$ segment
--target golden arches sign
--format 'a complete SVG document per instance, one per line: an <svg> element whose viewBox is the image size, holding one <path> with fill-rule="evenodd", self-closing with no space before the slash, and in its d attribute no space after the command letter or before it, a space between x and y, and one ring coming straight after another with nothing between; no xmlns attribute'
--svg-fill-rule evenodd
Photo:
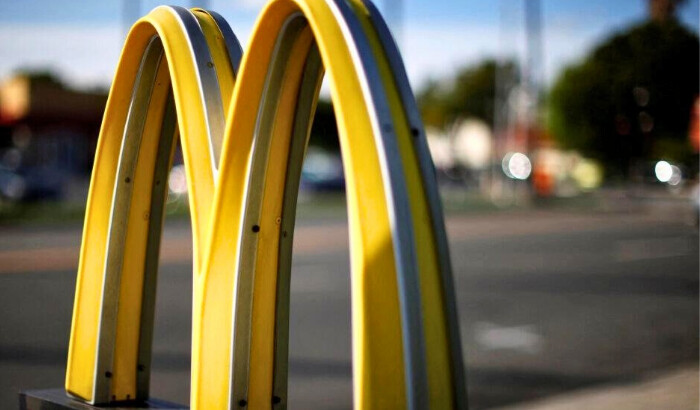
<svg viewBox="0 0 700 410"><path fill-rule="evenodd" d="M346 178L351 245L351 267L354 401L357 408L466 408L462 360L447 243L434 174L422 126L398 51L376 7L360 0L274 0L267 5L257 23L247 52L243 55L234 34L220 15L202 10L161 6L137 22L128 35L107 103L91 184L80 258L65 388L70 395L92 404L147 399L157 266L167 176L178 134L182 144L188 183L194 242L194 278L191 407L196 409L257 408L286 408L290 266L296 202L301 166L323 73L328 72L338 125Z"/></svg>

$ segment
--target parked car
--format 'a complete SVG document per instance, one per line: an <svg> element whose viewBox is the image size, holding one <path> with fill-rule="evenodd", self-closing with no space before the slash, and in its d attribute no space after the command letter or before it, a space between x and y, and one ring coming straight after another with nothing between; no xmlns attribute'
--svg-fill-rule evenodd
<svg viewBox="0 0 700 410"><path fill-rule="evenodd" d="M339 154L329 152L311 147L307 152L302 169L301 182L301 189L304 190L317 192L334 191L344 191L345 187L345 182L342 161Z"/></svg>
<svg viewBox="0 0 700 410"><path fill-rule="evenodd" d="M15 202L19 201L24 197L26 189L25 179L15 172L5 167L0 166L0 201Z"/></svg>
<svg viewBox="0 0 700 410"><path fill-rule="evenodd" d="M27 202L50 199L61 199L68 176L66 172L57 169L46 167L24 167L14 170L0 166L0 200L12 202Z"/></svg>

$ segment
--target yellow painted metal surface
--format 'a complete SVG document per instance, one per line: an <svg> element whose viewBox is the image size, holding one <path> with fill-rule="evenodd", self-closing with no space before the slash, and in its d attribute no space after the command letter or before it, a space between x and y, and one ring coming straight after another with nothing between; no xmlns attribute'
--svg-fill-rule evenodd
<svg viewBox="0 0 700 410"><path fill-rule="evenodd" d="M145 256L151 196L153 182L153 171L159 140L159 126L162 121L165 103L168 93L168 83L155 84L148 112L137 164L133 179L133 192L132 203L129 214L119 295L119 311L117 317L117 328L111 381L113 396L135 398L136 384L136 373L132 370L137 368L138 343ZM168 72L166 65L160 65L158 78L167 78Z"/></svg>
<svg viewBox="0 0 700 410"><path fill-rule="evenodd" d="M357 70L336 18L325 2L276 1L269 4L257 24L248 50L244 57L229 116L212 227L209 253L202 276L196 288L203 293L199 299L207 301L201 307L201 328L192 331L199 334L199 344L193 347L192 405L202 408L224 408L228 403L228 393L220 381L227 379L231 351L224 341L231 329L222 323L230 323L233 284L230 269L238 264L240 245L229 233L252 228L239 226L243 216L246 187L239 182L246 180L255 127L255 121L266 73L261 67L268 67L278 31L271 29L280 27L290 15L302 11L313 31L330 80L332 96L335 104L345 168L351 236L352 268L353 355L356 405L363 407L382 406L403 406L404 391L402 345L394 259L387 207L375 138ZM252 403L270 403L270 397L263 394L272 388L265 385L251 384L246 399ZM271 318L253 307L253 323L267 323L267 338L272 338ZM272 367L272 354L251 363L251 368ZM266 289L255 288L254 300L273 300ZM238 275L264 275L263 266ZM261 381L272 384L271 377Z"/></svg>
<svg viewBox="0 0 700 410"><path fill-rule="evenodd" d="M391 112L396 128L396 134L401 156L408 187L419 268L426 343L426 358L428 363L429 402L431 408L449 408L453 406L448 339L437 256L434 237L423 180L420 173L407 118L394 82L394 77L379 39L366 10L361 2L353 1L351 3L360 18L364 31L370 40L373 53L378 62L382 79L387 88Z"/></svg>
<svg viewBox="0 0 700 410"><path fill-rule="evenodd" d="M289 155L301 84L305 80L304 71L310 53L317 48L328 77L338 125L345 174L351 249L351 267L354 403L356 408L421 408L423 403L432 408L456 408L453 378L450 359L450 344L444 294L438 252L426 191L428 182L421 173L412 139L416 133L409 121L382 40L360 0L274 0L263 9L235 79L223 36L213 16L202 10L192 10L204 37L211 59L205 65L217 73L215 89L204 89L201 70L187 45L193 43L175 14L166 7L157 8L134 25L127 39L111 90L100 135L88 202L77 283L65 390L89 402L94 402L100 371L97 366L104 295L116 291L114 351L110 369L109 395L114 402L136 397L144 263L154 169L166 98L172 89L187 173L194 244L191 405L192 409L271 408L274 401L275 360L288 360L275 354L275 320L279 311L277 289L280 250L286 234L280 231L288 162L302 160ZM123 248L119 288L104 286L113 206L125 126L129 115L142 115L146 118L136 164ZM165 50L146 112L129 113L132 95L147 46L157 35ZM416 375L407 367L406 330L401 326L409 303L420 305L420 359L426 361L425 374ZM213 92L227 110L223 136L212 130L212 120L201 101ZM407 263L418 272L418 300L402 300L402 271ZM364 64L375 64L381 93L369 89L368 69ZM396 201L406 201L411 212L408 220L396 220ZM391 178L387 161L398 162L405 188ZM408 232L410 254L402 254L397 232ZM385 132L396 140L397 152L388 152L382 139ZM376 98L385 98L389 113L378 113ZM410 392L407 388L425 379L424 391ZM350 26L358 23L363 38Z"/></svg>
<svg viewBox="0 0 700 410"><path fill-rule="evenodd" d="M122 139L132 91L144 50L153 36L158 35L163 43L166 57L152 97L153 113L149 113L136 175L133 204L148 204L152 184L153 150L157 142L158 135L150 130L159 129L166 94L171 83L178 112L178 121L187 173L194 241L194 258L196 267L200 261L214 190L214 181L205 114L201 105L193 95L199 95L197 75L190 51L182 46L187 40L178 22L172 14L161 8L157 8L135 24L128 36L111 89L100 134L88 201L78 274L66 380L66 391L78 397L92 402L95 378L105 375L95 374L98 330L100 326L101 297L104 291L103 286L107 241L110 228L110 214ZM146 235L143 209L133 208L130 213L119 305L115 349L115 366L112 371L112 394L118 401L135 396L135 359L137 352L140 305L140 283L143 277L143 253ZM219 55L215 55L223 68L219 73L220 82L230 87L233 83L232 72ZM212 24L203 25L205 33L215 30ZM211 19L198 13L201 22Z"/></svg>

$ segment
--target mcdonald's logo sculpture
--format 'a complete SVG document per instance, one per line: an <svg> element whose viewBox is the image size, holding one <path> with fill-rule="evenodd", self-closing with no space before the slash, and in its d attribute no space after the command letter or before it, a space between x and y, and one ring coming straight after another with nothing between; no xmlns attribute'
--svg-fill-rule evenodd
<svg viewBox="0 0 700 410"><path fill-rule="evenodd" d="M103 120L91 182L81 250L66 377L67 394L95 405L148 398L156 277L167 177L178 135L181 142L188 181L193 241L193 289L191 407L195 409L286 408L290 266L296 202L302 162L322 78L327 71L338 124L345 173L350 227L354 404L356 408L466 408L464 377L447 242L433 168L420 118L397 48L375 6L360 0L273 0L263 9L245 54L227 23L219 15L205 10L160 6L138 21L128 35L113 82Z"/></svg>

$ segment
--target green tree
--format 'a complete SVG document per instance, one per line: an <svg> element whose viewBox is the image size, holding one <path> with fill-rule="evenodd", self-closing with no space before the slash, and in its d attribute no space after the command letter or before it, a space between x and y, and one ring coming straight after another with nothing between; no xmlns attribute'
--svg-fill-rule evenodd
<svg viewBox="0 0 700 410"><path fill-rule="evenodd" d="M493 60L485 60L477 65L467 67L459 71L455 77L446 82L430 81L421 91L418 96L418 101L424 122L428 125L444 128L458 118L469 117L479 118L488 124L493 124L497 73L499 68L497 62ZM513 72L514 64L509 62L506 67Z"/></svg>
<svg viewBox="0 0 700 410"><path fill-rule="evenodd" d="M682 26L673 18L666 21L650 21L613 36L599 46L580 63L565 70L555 83L550 94L549 125L553 135L562 146L578 150L602 161L609 175L626 175L632 163L637 160L664 158L686 162L692 160L688 139L688 129L691 107L699 91L698 71L699 45L697 36Z"/></svg>

